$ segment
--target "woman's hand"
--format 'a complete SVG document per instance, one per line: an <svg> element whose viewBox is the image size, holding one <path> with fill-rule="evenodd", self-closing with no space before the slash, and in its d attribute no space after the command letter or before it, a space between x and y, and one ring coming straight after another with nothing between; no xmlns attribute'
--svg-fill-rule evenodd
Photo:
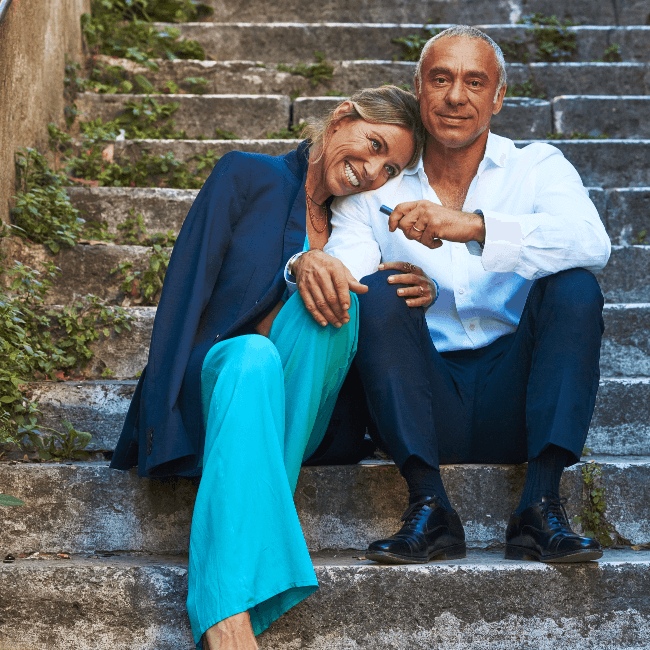
<svg viewBox="0 0 650 650"><path fill-rule="evenodd" d="M429 277L421 268L407 262L398 261L394 262L386 262L379 265L379 270L394 270L401 271L401 273L389 276L388 282L392 284L409 285L409 286L397 288L397 292L399 296L406 298L406 304L410 307L422 307L426 308L431 305L437 296L435 283Z"/></svg>

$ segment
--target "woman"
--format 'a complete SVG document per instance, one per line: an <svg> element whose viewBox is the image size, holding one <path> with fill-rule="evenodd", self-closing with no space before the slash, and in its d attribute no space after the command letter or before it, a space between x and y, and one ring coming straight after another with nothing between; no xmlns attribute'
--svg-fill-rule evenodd
<svg viewBox="0 0 650 650"><path fill-rule="evenodd" d="M173 251L153 329L148 363L139 381L111 467L125 470L137 465L141 476L202 475L194 510L190 546L188 610L197 649L257 648L254 636L318 587L292 498L302 461L312 455L321 442L340 389L357 347L357 297L350 293L347 315L332 327L314 305L321 302L318 287L307 290L299 283L314 315L309 313L298 291L289 296L284 267L303 250L322 249L328 238L329 199L376 188L419 159L424 139L416 98L399 88L387 86L360 92L340 104L322 124L312 126L308 140L295 151L280 157L232 152L220 159L192 206ZM350 277L352 290L365 290Z"/></svg>

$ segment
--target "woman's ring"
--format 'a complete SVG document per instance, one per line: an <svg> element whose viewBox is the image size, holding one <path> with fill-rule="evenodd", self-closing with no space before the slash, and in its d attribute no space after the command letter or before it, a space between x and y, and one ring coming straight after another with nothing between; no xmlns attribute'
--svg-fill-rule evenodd
<svg viewBox="0 0 650 650"><path fill-rule="evenodd" d="M417 229L413 224L412 229L413 229L417 231L418 232L423 232L423 230L421 230Z"/></svg>

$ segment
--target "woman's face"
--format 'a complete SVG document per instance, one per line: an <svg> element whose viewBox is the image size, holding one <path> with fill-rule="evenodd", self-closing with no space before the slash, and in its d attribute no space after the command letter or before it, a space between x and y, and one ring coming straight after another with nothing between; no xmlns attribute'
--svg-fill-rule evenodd
<svg viewBox="0 0 650 650"><path fill-rule="evenodd" d="M333 125L324 145L322 160L322 184L329 195L343 196L379 188L390 179L398 175L410 161L415 147L412 132L405 127L391 124L376 124L360 119L344 118Z"/></svg>

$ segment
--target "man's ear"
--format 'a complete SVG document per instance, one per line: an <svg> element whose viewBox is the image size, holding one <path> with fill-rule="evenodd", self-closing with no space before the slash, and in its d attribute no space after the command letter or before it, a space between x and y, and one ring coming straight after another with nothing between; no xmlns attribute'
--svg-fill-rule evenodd
<svg viewBox="0 0 650 650"><path fill-rule="evenodd" d="M492 114L495 115L499 113L501 109L503 104L503 100L507 89L507 84L504 84L497 94L493 109Z"/></svg>

